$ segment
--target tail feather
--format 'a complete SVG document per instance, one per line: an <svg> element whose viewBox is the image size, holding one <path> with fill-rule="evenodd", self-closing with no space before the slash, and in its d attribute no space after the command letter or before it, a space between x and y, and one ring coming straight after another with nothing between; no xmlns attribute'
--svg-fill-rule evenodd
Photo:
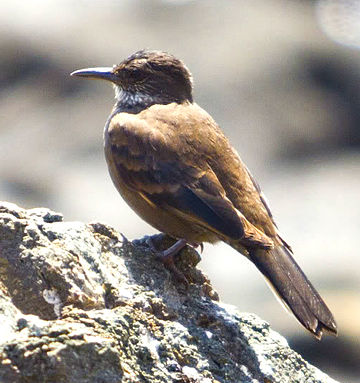
<svg viewBox="0 0 360 383"><path fill-rule="evenodd" d="M333 316L323 300L295 261L290 252L285 246L278 246L273 249L268 250L262 249L255 249L250 252L250 258L268 281L287 308L291 311L301 324L317 338L321 339L323 331L336 335L337 333L337 327Z"/></svg>

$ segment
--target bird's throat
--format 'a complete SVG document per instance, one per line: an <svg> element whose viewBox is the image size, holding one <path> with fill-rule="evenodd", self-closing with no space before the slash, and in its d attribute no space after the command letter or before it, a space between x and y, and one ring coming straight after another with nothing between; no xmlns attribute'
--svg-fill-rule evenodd
<svg viewBox="0 0 360 383"><path fill-rule="evenodd" d="M165 100L160 97L153 96L139 91L133 91L125 90L115 84L115 96L116 102L115 107L118 113L121 112L136 114L149 107L155 104L163 104L169 102L164 102Z"/></svg>
<svg viewBox="0 0 360 383"><path fill-rule="evenodd" d="M166 94L164 91L162 94L152 94L139 90L126 90L115 84L115 96L116 102L115 107L116 113L124 112L127 113L136 114L149 107L156 104L160 104L164 105L169 104L174 102L181 103L185 100Z"/></svg>

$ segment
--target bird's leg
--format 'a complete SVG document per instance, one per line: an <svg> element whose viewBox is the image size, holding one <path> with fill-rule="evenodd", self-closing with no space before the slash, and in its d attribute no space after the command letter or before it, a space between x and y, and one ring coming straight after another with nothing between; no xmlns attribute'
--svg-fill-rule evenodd
<svg viewBox="0 0 360 383"><path fill-rule="evenodd" d="M165 250L161 251L158 250L155 245L152 236L151 238L150 236L146 238L146 242L153 252L157 254L160 258L167 258L172 257L179 253L187 244L187 241L184 239L177 240L174 244Z"/></svg>
<svg viewBox="0 0 360 383"><path fill-rule="evenodd" d="M177 240L174 244L167 249L162 251L157 250L155 246L151 237L148 237L146 241L150 248L169 271L173 273L176 277L186 285L188 285L188 281L184 275L176 266L174 260L174 256L178 254L187 244L186 240L184 239Z"/></svg>
<svg viewBox="0 0 360 383"><path fill-rule="evenodd" d="M166 258L170 258L174 256L180 252L187 244L186 240L184 239L180 239L167 249L163 251L162 252L161 257Z"/></svg>

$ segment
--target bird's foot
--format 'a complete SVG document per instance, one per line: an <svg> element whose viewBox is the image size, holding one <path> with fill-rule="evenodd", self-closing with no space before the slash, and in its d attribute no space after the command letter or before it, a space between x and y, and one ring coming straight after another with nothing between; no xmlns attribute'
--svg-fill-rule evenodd
<svg viewBox="0 0 360 383"><path fill-rule="evenodd" d="M174 258L187 244L186 240L182 239L176 241L173 245L166 249L162 251L157 250L152 237L147 237L146 242L151 250L156 256L173 275L180 281L187 286L189 283L187 279L183 273L178 269L174 262ZM155 238L158 239L158 237Z"/></svg>
<svg viewBox="0 0 360 383"><path fill-rule="evenodd" d="M200 243L190 243L189 245L195 249L198 249L196 248L200 247L200 251L201 255L203 253L204 245L202 242Z"/></svg>

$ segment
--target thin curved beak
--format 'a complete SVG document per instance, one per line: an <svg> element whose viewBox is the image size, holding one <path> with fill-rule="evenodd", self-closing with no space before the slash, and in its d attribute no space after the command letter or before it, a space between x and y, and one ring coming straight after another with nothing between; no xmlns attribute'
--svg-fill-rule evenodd
<svg viewBox="0 0 360 383"><path fill-rule="evenodd" d="M112 72L113 68L111 67L97 67L95 68L88 68L77 70L71 73L70 75L73 76L83 77L93 79L100 79L109 81L114 82L116 82L117 78L115 74Z"/></svg>

